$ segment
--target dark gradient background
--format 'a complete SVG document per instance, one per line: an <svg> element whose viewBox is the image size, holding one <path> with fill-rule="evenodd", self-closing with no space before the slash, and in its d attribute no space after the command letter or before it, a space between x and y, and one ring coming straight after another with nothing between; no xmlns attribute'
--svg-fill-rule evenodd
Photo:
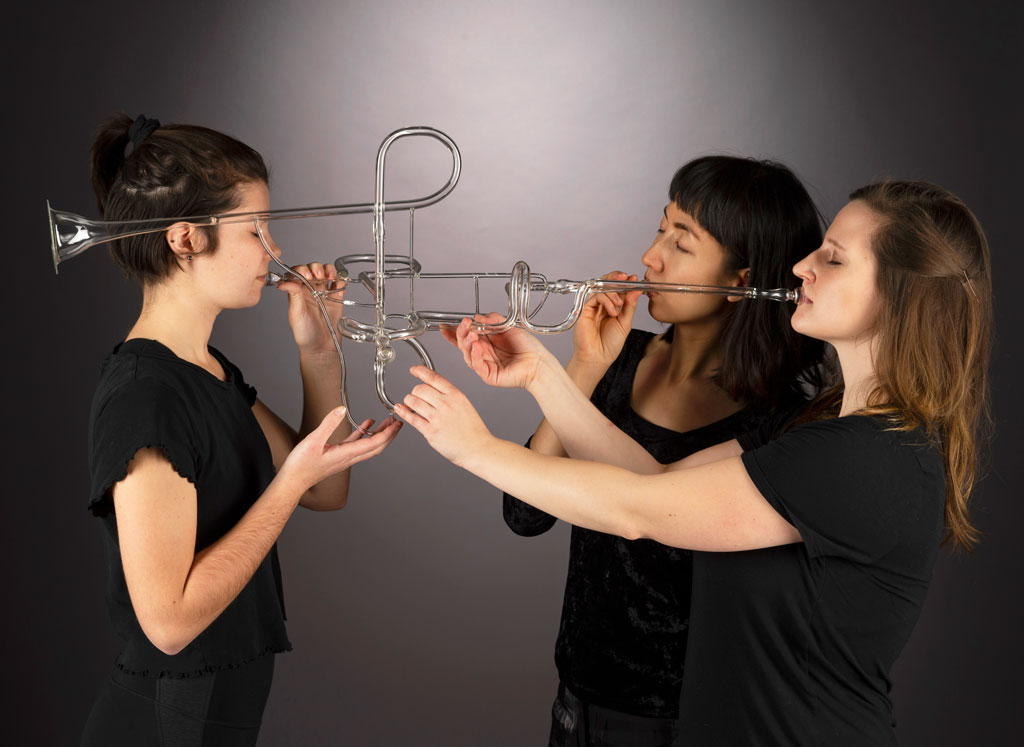
<svg viewBox="0 0 1024 747"><path fill-rule="evenodd" d="M999 341L992 370L997 436L987 477L975 493L975 517L986 538L973 558L941 558L924 614L895 671L894 700L902 745L1019 745L1024 664L1021 653L1021 356L1020 255L1022 22L1020 3L820 3L809 0L650 2L318 2L78 3L61 0L9 8L3 33L5 209L8 224L4 384L4 744L72 745L118 647L107 623L99 529L85 511L87 413L100 362L133 322L140 296L98 248L52 272L43 202L95 217L86 157L94 126L114 109L226 130L258 148L271 164L274 207L371 201L375 150L387 132L412 123L439 127L461 146L465 176L449 199L417 214L417 255L426 270L508 270L517 258L552 277L587 278L617 267L635 272L656 227L673 169L694 156L721 151L781 159L802 175L826 217L834 214L852 188L885 175L932 179L961 195L987 228L993 251ZM348 509L335 515L296 514L280 539L294 652L280 657L262 745L536 745L544 743L556 678L552 661L569 537L565 525L537 539L518 539L503 527L498 492L444 462L409 428L387 452L357 470ZM299 413L299 379L282 296L269 290L258 308L224 314L213 341L242 366L267 403L295 422ZM485 389L437 335L424 339L440 370L466 389L496 434L519 441L532 432L539 412L525 393ZM307 221L285 247L293 263L372 250L370 217ZM447 176L447 155L436 143L406 141L391 149L387 195L392 199L428 193ZM368 349L349 343L353 410L357 416L381 416L371 387ZM404 250L405 224L389 220L389 248ZM394 397L407 392L409 378L398 373L388 381ZM547 339L564 360L570 335ZM439 296L451 307L462 286Z"/></svg>

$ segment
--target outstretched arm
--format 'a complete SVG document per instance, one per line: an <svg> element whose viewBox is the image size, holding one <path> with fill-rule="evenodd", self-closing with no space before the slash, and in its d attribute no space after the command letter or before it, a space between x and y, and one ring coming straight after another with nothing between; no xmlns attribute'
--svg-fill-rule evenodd
<svg viewBox="0 0 1024 747"><path fill-rule="evenodd" d="M462 392L437 373L418 365L412 372L421 382L398 409L399 414L424 435L432 447L448 459L499 488L559 518L579 526L632 539L648 538L673 546L708 551L734 551L761 548L800 541L799 532L771 507L752 483L740 459L734 457L661 474L639 475L616 466L542 455L492 436Z"/></svg>
<svg viewBox="0 0 1024 747"><path fill-rule="evenodd" d="M584 305L577 321L573 327L573 353L565 367L566 373L571 380L588 399L592 396L598 384L618 357L630 332L640 291L632 291L625 293L601 293L590 297ZM539 453L556 456L568 456L552 426L544 418L531 439L529 447ZM612 271L601 277L605 280L635 281L638 277L621 271Z"/></svg>
<svg viewBox="0 0 1024 747"><path fill-rule="evenodd" d="M651 474L664 471L665 467L657 462L643 447L619 429L597 409L575 383L558 361L535 337L524 330L515 328L500 334L480 335L473 331L467 317L453 330L448 330L445 336L460 348L467 364L487 383L493 386L526 388L540 404L545 419L565 451L570 457L618 465L636 472ZM498 321L500 315L488 315L483 321Z"/></svg>

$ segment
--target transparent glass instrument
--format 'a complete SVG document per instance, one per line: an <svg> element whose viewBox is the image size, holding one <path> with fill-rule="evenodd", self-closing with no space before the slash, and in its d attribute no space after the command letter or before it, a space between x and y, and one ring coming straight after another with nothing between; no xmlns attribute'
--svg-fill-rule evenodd
<svg viewBox="0 0 1024 747"><path fill-rule="evenodd" d="M127 221L94 221L69 212L55 210L47 203L54 268L91 247L119 239L165 231L174 223L185 222L203 226L252 222L273 266L266 279L268 286L291 280L302 283L313 297L328 328L341 365L341 399L352 427L361 430L348 402L346 364L339 335L357 342L373 342L375 349L373 364L378 400L393 414L395 405L386 392L385 367L395 359L394 342L404 342L414 349L423 364L433 369L434 364L418 337L424 333L484 312L480 307L479 283L483 279L503 281L508 303L505 319L497 323L472 322L477 333L495 334L518 326L539 334L553 334L567 331L576 323L588 299L597 294L642 291L707 294L779 301L799 302L799 289L762 289L594 279L549 281L542 275L531 272L526 262L517 261L510 272L424 272L414 255L414 210L437 203L455 188L461 172L461 154L451 137L431 127L407 127L392 132L381 142L376 161L374 202L369 203L272 210L258 213L234 213ZM362 321L346 315L333 325L325 303L338 302L339 289L320 290L274 255L263 224L272 221L358 214L373 213L374 254L347 254L334 261L339 277L368 291L371 301L365 304L346 298L340 302L349 307L373 308L373 321ZM386 152L396 140L411 136L431 137L447 147L452 157L452 170L445 185L425 197L386 203L383 195ZM416 279L473 280L475 307L470 311L417 310L414 289ZM385 213L405 209L409 217L409 255L397 255L385 253ZM386 287L388 279L409 281L409 312L401 314L386 313ZM552 294L572 297L568 315L554 324L542 324L534 320ZM351 265L372 262L372 269L352 275Z"/></svg>

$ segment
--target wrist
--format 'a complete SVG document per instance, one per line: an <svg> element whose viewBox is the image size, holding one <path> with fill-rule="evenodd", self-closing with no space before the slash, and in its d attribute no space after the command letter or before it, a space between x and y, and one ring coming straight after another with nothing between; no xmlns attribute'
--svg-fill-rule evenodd
<svg viewBox="0 0 1024 747"><path fill-rule="evenodd" d="M548 388L553 380L559 372L564 376L565 371L556 360L553 361L543 357L538 360L533 376L524 388L533 396L536 398L538 393Z"/></svg>
<svg viewBox="0 0 1024 747"><path fill-rule="evenodd" d="M486 479L485 474L488 470L488 466L492 463L497 451L500 447L501 441L488 431L483 437L475 438L470 446L460 459L453 461L456 465L477 476Z"/></svg>
<svg viewBox="0 0 1024 747"><path fill-rule="evenodd" d="M328 349L307 349L299 348L299 354L300 366L303 371L328 371L340 369L340 361L336 351L333 346Z"/></svg>
<svg viewBox="0 0 1024 747"><path fill-rule="evenodd" d="M574 355L566 365L565 372L581 391L591 394L607 370L607 366L602 363L580 360Z"/></svg>
<svg viewBox="0 0 1024 747"><path fill-rule="evenodd" d="M311 486L306 484L286 460L271 482L264 494L272 492L280 501L290 503L292 508L297 506L302 497Z"/></svg>

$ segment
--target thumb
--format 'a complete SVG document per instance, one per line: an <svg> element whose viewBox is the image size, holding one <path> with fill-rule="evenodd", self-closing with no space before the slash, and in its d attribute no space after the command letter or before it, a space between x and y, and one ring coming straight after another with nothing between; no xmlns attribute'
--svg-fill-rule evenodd
<svg viewBox="0 0 1024 747"><path fill-rule="evenodd" d="M343 405L333 409L326 414L322 421L310 435L316 434L319 441L326 442L340 425L346 414L346 409Z"/></svg>
<svg viewBox="0 0 1024 747"><path fill-rule="evenodd" d="M631 291L626 294L625 301L619 312L619 319L621 324L631 327L633 318L637 307L640 296L643 295L642 291Z"/></svg>

